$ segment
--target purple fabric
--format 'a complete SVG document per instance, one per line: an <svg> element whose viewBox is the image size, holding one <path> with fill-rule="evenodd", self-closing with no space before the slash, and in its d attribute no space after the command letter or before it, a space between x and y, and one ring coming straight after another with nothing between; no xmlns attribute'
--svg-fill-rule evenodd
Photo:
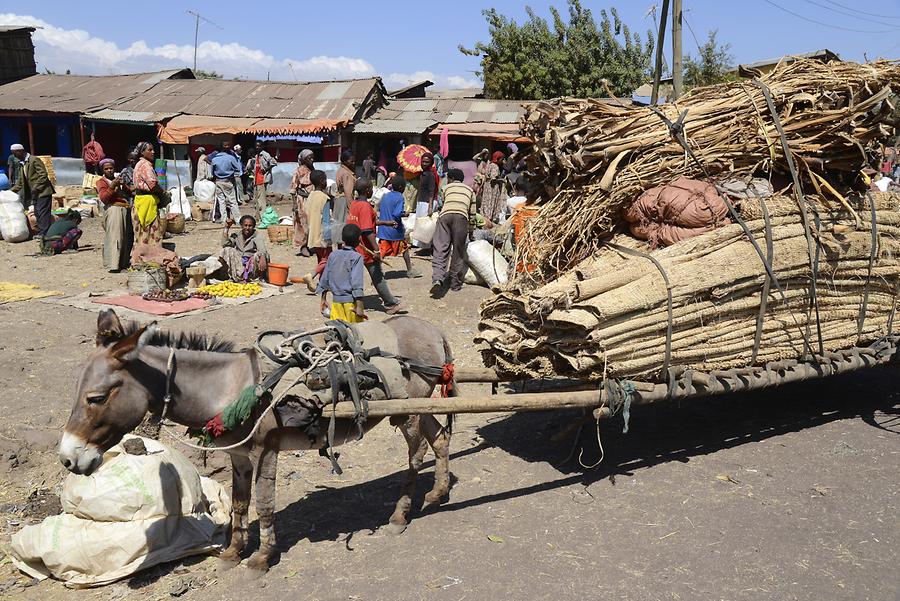
<svg viewBox="0 0 900 601"><path fill-rule="evenodd" d="M465 161L448 161L448 170L453 168L460 169L464 175L464 183L473 188L474 182L474 178L477 170L477 166L475 162L471 160L467 160Z"/></svg>

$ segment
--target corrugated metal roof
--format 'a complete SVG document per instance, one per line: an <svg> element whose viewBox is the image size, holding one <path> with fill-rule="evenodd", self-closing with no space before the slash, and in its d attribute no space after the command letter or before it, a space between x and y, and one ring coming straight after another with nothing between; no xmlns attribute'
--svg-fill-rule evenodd
<svg viewBox="0 0 900 601"><path fill-rule="evenodd" d="M26 30L33 32L37 29L34 27L22 25L19 26L15 25L10 26L0 26L0 32L8 32Z"/></svg>
<svg viewBox="0 0 900 601"><path fill-rule="evenodd" d="M83 113L108 106L112 103L129 99L143 93L154 85L177 75L194 77L188 69L180 69L152 73L106 76L45 75L36 75L0 86L0 111L22 111L68 113Z"/></svg>
<svg viewBox="0 0 900 601"><path fill-rule="evenodd" d="M175 113L224 117L354 120L373 93L385 94L380 78L316 82L269 82L230 80L174 80L161 82L149 90L134 98L115 103L110 107L118 110Z"/></svg>
<svg viewBox="0 0 900 601"><path fill-rule="evenodd" d="M354 127L355 133L385 133L420 134L440 123L490 123L517 124L524 111L522 101L504 100L489 100L469 98L429 98L427 99L394 99L363 122Z"/></svg>
<svg viewBox="0 0 900 601"><path fill-rule="evenodd" d="M99 121L111 121L154 124L175 117L177 113L163 113L139 111L125 111L107 108L98 110L85 115L88 119Z"/></svg>

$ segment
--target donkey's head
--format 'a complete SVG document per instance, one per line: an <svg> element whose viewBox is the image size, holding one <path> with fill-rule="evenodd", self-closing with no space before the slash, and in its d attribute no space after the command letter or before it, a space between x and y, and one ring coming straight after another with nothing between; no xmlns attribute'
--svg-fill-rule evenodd
<svg viewBox="0 0 900 601"><path fill-rule="evenodd" d="M156 329L155 322L143 327L126 329L113 310L104 310L99 314L95 349L90 356L78 380L76 400L59 447L59 457L64 466L73 473L89 475L102 463L103 453L116 444L141 422L150 407L151 399L158 393L139 377L146 367L135 369L138 355L142 347L148 344Z"/></svg>

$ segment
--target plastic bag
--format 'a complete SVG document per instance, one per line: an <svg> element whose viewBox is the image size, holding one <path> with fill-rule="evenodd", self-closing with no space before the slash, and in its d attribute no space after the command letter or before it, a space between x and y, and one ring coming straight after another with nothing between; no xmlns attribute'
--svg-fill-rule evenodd
<svg viewBox="0 0 900 601"><path fill-rule="evenodd" d="M230 521L231 503L222 486L212 480L201 478L195 467L179 452L151 439L142 439L148 452L146 455L128 455L119 444L108 451L100 468L90 476L69 475L65 481L61 498L63 513L46 519L40 524L26 527L13 535L11 543L13 563L24 572L40 580L50 576L65 581L68 586L84 587L105 584L158 564L191 555L210 552L224 545L226 528ZM125 440L139 437L126 436Z"/></svg>
<svg viewBox="0 0 900 601"><path fill-rule="evenodd" d="M476 240L467 244L466 251L466 261L475 273L482 278L489 288L494 288L507 283L509 266L507 261L491 243L485 240Z"/></svg>
<svg viewBox="0 0 900 601"><path fill-rule="evenodd" d="M27 240L29 235L29 231L28 222L18 195L10 191L0 191L0 233L6 241L13 242L21 242Z"/></svg>
<svg viewBox="0 0 900 601"><path fill-rule="evenodd" d="M257 225L257 229L265 229L272 225L277 225L280 218L276 210L271 206L266 208L260 217L259 222Z"/></svg>
<svg viewBox="0 0 900 601"><path fill-rule="evenodd" d="M203 202L212 202L215 195L215 185L212 181L206 180L196 180L193 185L193 192L196 199Z"/></svg>

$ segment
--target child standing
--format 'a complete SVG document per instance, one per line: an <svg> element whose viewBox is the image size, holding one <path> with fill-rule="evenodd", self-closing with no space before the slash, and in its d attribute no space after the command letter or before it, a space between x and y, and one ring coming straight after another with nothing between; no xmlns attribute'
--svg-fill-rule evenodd
<svg viewBox="0 0 900 601"><path fill-rule="evenodd" d="M364 269L363 258L356 249L360 242L361 229L352 223L342 227L342 244L328 256L324 270L321 274L316 292L321 295L321 309L323 313L329 308L327 297L329 292L333 293L330 309L330 319L342 320L349 323L357 323L366 320L363 302L363 275Z"/></svg>

